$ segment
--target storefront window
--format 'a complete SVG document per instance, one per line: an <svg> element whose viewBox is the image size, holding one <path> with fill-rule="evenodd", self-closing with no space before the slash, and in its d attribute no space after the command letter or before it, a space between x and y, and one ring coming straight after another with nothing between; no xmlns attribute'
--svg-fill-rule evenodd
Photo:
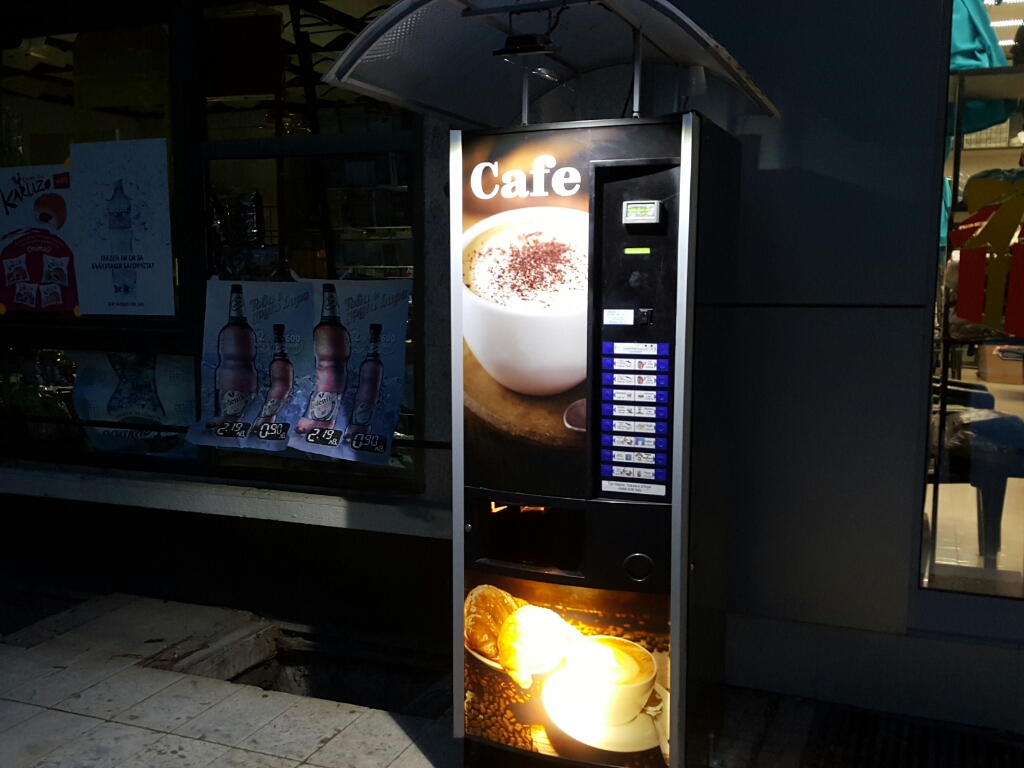
<svg viewBox="0 0 1024 768"><path fill-rule="evenodd" d="M264 5L253 3L207 9L205 29L205 60L208 134L210 141L407 130L412 127L411 115L403 110L321 83L321 78L352 38L391 4L366 3L365 11L324 3L301 5L302 10L293 17L300 4Z"/></svg>
<svg viewBox="0 0 1024 768"><path fill-rule="evenodd" d="M0 426L3 458L64 462L297 486L396 492L422 492L424 450L422 438L422 248L415 219L418 153L416 121L407 113L319 83L330 62L383 6L358 19L325 3L293 20L290 6L242 5L210 7L202 20L174 11L160 23L121 29L91 17L83 32L26 38L4 52L0 91L0 184L15 190L21 219L0 230L0 376ZM3 251L26 232L46 239L46 255L24 247ZM243 347L227 347L218 336L228 325ZM115 296L96 310L97 280ZM143 270L136 263L152 252L167 258ZM229 357L244 372L217 373ZM202 54L188 59L175 53L181 45ZM291 403L275 400L286 379Z"/></svg>
<svg viewBox="0 0 1024 768"><path fill-rule="evenodd" d="M954 3L948 136L952 137L945 170L947 189L940 255L934 332L929 459L923 530L922 585L928 588L1024 598L1024 240L1020 239L1024 200L1019 189L1024 185L1024 128L1022 124L1020 70L1010 66L1010 61L1024 62L1016 42L1024 30L1011 5L983 4L981 0L958 0Z"/></svg>

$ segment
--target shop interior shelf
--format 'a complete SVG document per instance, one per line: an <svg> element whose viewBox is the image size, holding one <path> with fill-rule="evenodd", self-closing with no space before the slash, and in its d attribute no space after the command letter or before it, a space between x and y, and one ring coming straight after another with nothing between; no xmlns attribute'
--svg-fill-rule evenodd
<svg viewBox="0 0 1024 768"><path fill-rule="evenodd" d="M957 82L960 76L964 76L964 98L971 100L996 100L1024 98L1024 66L964 70L951 73L949 87L949 101L955 101Z"/></svg>

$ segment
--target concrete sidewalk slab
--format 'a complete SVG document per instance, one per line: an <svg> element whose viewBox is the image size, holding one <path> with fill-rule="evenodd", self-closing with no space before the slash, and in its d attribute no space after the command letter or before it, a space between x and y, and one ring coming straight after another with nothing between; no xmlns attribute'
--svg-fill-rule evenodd
<svg viewBox="0 0 1024 768"><path fill-rule="evenodd" d="M305 699L256 732L240 744L241 748L285 758L304 761L341 732L366 710L361 707L315 699Z"/></svg>
<svg viewBox="0 0 1024 768"><path fill-rule="evenodd" d="M432 723L419 718L406 717L376 710L368 710L314 754L307 759L307 763L322 768L387 768L420 736L426 732Z"/></svg>
<svg viewBox="0 0 1024 768"><path fill-rule="evenodd" d="M234 747L285 712L300 703L303 698L282 693L262 691L261 689L245 686L224 700L215 705L175 731L177 735Z"/></svg>
<svg viewBox="0 0 1024 768"><path fill-rule="evenodd" d="M183 675L176 673L136 666L131 666L81 692L73 694L55 706L56 709L109 720L181 679Z"/></svg>
<svg viewBox="0 0 1024 768"><path fill-rule="evenodd" d="M354 705L298 696L145 666L149 663L194 663L212 658L234 638L274 629L245 612L117 595L81 605L20 632L17 639L29 648L0 643L0 768L343 768L458 768L462 764L433 744L438 731L450 733L451 723L391 714Z"/></svg>
<svg viewBox="0 0 1024 768"><path fill-rule="evenodd" d="M170 733L237 691L237 686L221 681L186 676L118 715L113 718L115 721Z"/></svg>
<svg viewBox="0 0 1024 768"><path fill-rule="evenodd" d="M56 749L101 725L103 721L78 715L51 710L45 711L11 728L0 734L0 766L7 768L27 768Z"/></svg>
<svg viewBox="0 0 1024 768"><path fill-rule="evenodd" d="M205 768L228 751L227 747L168 734L163 736L153 744L122 764L123 768Z"/></svg>
<svg viewBox="0 0 1024 768"><path fill-rule="evenodd" d="M161 734L149 730L117 723L105 722L48 754L41 762L35 764L32 768L115 768L161 738Z"/></svg>

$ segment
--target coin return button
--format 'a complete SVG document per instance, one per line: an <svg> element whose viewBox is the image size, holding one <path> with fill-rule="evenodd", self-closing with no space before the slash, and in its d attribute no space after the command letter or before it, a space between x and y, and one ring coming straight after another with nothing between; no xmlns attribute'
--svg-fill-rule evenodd
<svg viewBox="0 0 1024 768"><path fill-rule="evenodd" d="M623 566L627 576L632 580L636 582L642 582L649 578L653 571L654 567L653 560L648 556L642 553L634 553L625 559Z"/></svg>

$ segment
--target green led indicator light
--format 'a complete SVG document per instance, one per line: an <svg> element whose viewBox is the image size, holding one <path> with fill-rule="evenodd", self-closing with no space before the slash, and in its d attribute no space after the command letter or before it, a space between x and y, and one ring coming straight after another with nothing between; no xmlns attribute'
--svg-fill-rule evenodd
<svg viewBox="0 0 1024 768"><path fill-rule="evenodd" d="M651 249L648 247L635 247L631 248L625 248L624 253L628 255L647 254L651 254Z"/></svg>

